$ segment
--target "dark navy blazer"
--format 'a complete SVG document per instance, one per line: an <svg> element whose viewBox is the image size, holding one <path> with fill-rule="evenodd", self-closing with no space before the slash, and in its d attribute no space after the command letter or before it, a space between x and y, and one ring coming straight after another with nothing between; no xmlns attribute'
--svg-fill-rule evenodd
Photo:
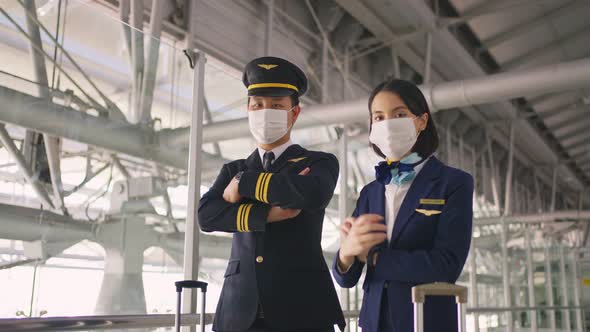
<svg viewBox="0 0 590 332"><path fill-rule="evenodd" d="M367 274L363 285L364 295L359 321L364 332L378 332L381 299L384 292L388 294L389 312L396 332L413 332L413 307L411 301L411 288L416 285L435 282L455 283L463 268L469 250L472 231L472 214L473 180L470 175L462 171L445 165L434 157L431 157L413 181L396 217L390 243L386 241L378 246L378 258L375 266L367 267ZM456 306L453 298L439 297L427 297L424 307L424 327L426 332L448 332L457 330ZM369 213L385 215L385 186L375 181L365 186L361 192L353 217ZM356 285L363 271L364 264L357 260L346 273L339 273L336 259L333 266L334 277L340 286L350 288ZM438 214L425 215L416 209L427 210Z"/></svg>

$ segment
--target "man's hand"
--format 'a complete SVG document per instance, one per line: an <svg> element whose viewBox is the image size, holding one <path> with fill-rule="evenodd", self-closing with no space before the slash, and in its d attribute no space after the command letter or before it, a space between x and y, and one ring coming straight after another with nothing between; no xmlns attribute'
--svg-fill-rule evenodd
<svg viewBox="0 0 590 332"><path fill-rule="evenodd" d="M374 214L365 214L356 219L348 218L341 228L342 239L339 254L339 265L345 271L354 261L356 255L362 262L366 261L366 257L370 249L376 245L384 241L387 237L386 230L386 225L380 223L384 218Z"/></svg>
<svg viewBox="0 0 590 332"><path fill-rule="evenodd" d="M302 210L294 209L284 209L280 207L276 206L273 206L270 210L268 215L267 220L268 223L272 223L282 221L288 219L295 218L301 211Z"/></svg>
<svg viewBox="0 0 590 332"><path fill-rule="evenodd" d="M225 189L223 195L224 200L229 203L237 203L241 201L242 197L239 193L238 189L239 183L235 178L233 178Z"/></svg>
<svg viewBox="0 0 590 332"><path fill-rule="evenodd" d="M239 181L234 178L233 178L227 186L224 191L223 196L224 200L229 203L237 203L241 201L242 197L239 193ZM298 174L299 175L307 175L311 171L309 167L307 167Z"/></svg>

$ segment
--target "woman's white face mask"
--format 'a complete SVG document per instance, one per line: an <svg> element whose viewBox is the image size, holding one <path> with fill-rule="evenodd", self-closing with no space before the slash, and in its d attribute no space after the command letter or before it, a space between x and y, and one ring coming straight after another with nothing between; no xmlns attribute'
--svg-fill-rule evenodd
<svg viewBox="0 0 590 332"><path fill-rule="evenodd" d="M249 125L252 135L259 144L271 144L277 141L284 136L288 132L290 128L288 124L288 113L294 109L294 107L288 110L272 109L264 109L248 112Z"/></svg>
<svg viewBox="0 0 590 332"><path fill-rule="evenodd" d="M371 133L369 137L370 142L376 145L390 161L397 161L410 151L417 141L418 134L414 122L414 118L395 118L372 123Z"/></svg>

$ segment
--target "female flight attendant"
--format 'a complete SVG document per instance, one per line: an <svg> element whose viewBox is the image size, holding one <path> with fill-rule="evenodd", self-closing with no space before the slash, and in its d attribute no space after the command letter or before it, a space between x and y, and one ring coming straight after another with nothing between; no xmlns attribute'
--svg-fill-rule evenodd
<svg viewBox="0 0 590 332"><path fill-rule="evenodd" d="M455 282L462 271L469 249L471 241L473 180L469 174L446 165L433 156L438 146L438 136L425 98L416 85L402 80L392 79L378 85L369 98L370 120L371 124L369 140L374 151L385 160L376 165L376 180L365 186L361 192L352 218L348 218L341 229L342 242L332 270L336 280L342 287L350 288L356 285L366 264L367 272L363 286L364 294L359 323L364 332L386 331L405 332L413 331L413 307L411 301L411 288L416 285L435 282ZM428 332L448 332L457 330L456 306L452 297L427 297L424 306L424 329Z"/></svg>

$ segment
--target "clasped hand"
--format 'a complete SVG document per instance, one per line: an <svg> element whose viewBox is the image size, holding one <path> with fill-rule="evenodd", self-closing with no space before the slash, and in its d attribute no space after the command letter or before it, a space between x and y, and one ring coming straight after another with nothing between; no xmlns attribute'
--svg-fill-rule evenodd
<svg viewBox="0 0 590 332"><path fill-rule="evenodd" d="M340 229L341 235L341 242L339 254L339 265L346 270L353 262L356 256L360 261L365 262L369 251L376 245L386 240L387 236L387 229L386 225L382 224L383 217L375 214L365 214L355 218L347 218Z"/></svg>

